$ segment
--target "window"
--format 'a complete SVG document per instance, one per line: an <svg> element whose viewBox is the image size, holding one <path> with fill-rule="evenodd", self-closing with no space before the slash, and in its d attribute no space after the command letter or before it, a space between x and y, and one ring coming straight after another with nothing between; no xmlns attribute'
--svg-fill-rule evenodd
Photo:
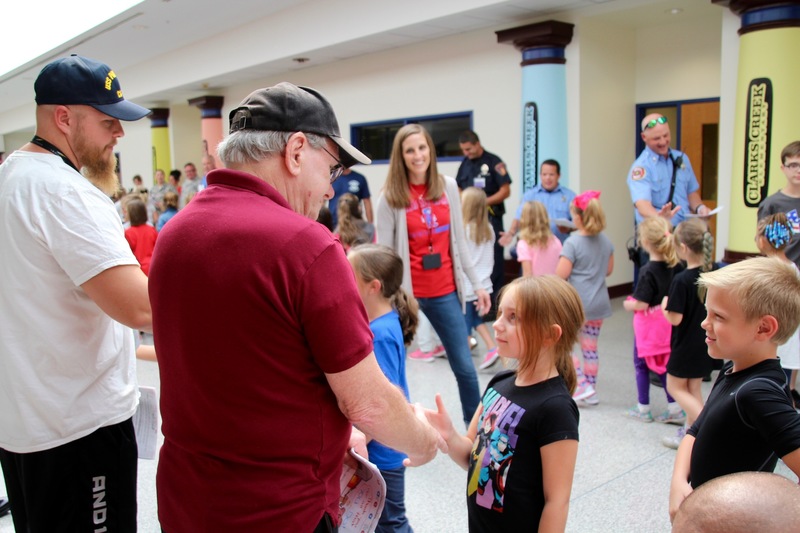
<svg viewBox="0 0 800 533"><path fill-rule="evenodd" d="M351 134L352 144L371 158L376 163L388 163L394 138L398 130L406 124L415 123L422 125L432 136L438 161L451 161L460 160L463 156L458 143L458 137L465 130L472 129L472 112L464 112L441 115L404 118L371 123L355 124L351 126Z"/></svg>

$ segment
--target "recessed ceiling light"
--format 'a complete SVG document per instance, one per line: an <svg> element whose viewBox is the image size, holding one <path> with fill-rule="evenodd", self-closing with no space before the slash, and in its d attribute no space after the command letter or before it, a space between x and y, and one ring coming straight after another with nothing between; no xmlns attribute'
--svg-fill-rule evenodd
<svg viewBox="0 0 800 533"><path fill-rule="evenodd" d="M673 8L671 9L667 10L664 12L672 15L676 15L679 14L683 12L683 9L679 8Z"/></svg>

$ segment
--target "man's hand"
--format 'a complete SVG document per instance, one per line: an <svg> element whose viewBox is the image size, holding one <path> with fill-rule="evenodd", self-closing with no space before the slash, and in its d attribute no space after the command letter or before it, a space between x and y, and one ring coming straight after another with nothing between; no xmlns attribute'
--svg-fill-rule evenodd
<svg viewBox="0 0 800 533"><path fill-rule="evenodd" d="M368 460L367 440L366 435L354 426L352 426L351 433L347 449L345 453L345 463L347 463L351 466L355 467L355 460L350 455L348 451L352 448L361 456Z"/></svg>
<svg viewBox="0 0 800 533"><path fill-rule="evenodd" d="M505 232L501 231L500 233L500 237L498 240L499 244L504 247L510 245L513 239L514 235L509 232Z"/></svg>
<svg viewBox="0 0 800 533"><path fill-rule="evenodd" d="M659 216L666 219L669 223L674 216L681 208L681 206L678 206L673 209L672 207L672 203L668 202L659 210L658 215Z"/></svg>
<svg viewBox="0 0 800 533"><path fill-rule="evenodd" d="M704 204L700 204L697 208L696 210L696 214L700 217L706 218L710 216L710 209L706 206Z"/></svg>

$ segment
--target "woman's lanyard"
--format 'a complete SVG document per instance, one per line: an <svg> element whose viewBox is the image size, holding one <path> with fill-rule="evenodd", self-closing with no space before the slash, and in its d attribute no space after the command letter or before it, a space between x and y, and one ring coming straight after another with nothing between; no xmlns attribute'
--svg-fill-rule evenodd
<svg viewBox="0 0 800 533"><path fill-rule="evenodd" d="M428 234L429 248L429 253L433 253L432 231L433 227L433 217L432 208L430 204L424 198L420 197L418 200L418 203L422 217L423 221L426 226Z"/></svg>
<svg viewBox="0 0 800 533"><path fill-rule="evenodd" d="M58 148L48 141L42 138L37 135L36 134L30 142L44 149L61 158L63 162L72 168L77 172L81 173L80 172L73 162L61 151Z"/></svg>

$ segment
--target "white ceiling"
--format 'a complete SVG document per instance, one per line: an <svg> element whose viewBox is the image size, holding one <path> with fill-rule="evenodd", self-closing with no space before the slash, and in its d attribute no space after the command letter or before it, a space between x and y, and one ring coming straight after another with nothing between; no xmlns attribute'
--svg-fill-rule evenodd
<svg viewBox="0 0 800 533"><path fill-rule="evenodd" d="M144 105L165 106L209 93L216 89L302 68L319 65L480 28L509 28L552 13L574 10L598 10L641 13L627 16L626 22L644 24L656 17L666 17L669 6L709 5L711 0L399 0L145 0L140 4L41 57L0 77L0 114L30 104L33 99L33 82L40 69L50 60L73 52L104 61L121 73L126 96ZM297 57L309 58L304 64L293 61Z"/></svg>

